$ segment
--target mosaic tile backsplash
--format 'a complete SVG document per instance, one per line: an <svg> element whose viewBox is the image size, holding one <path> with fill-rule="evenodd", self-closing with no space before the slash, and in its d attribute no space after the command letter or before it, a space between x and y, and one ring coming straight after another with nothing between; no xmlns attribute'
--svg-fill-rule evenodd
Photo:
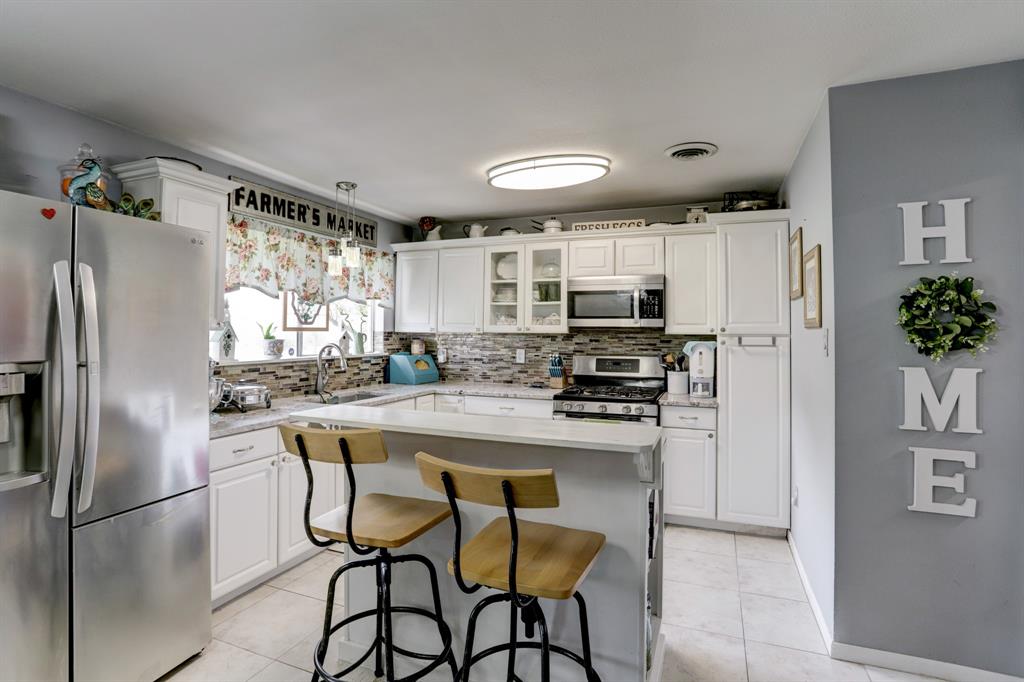
<svg viewBox="0 0 1024 682"><path fill-rule="evenodd" d="M561 354L571 375L572 355L618 355L678 353L686 342L693 339L714 337L690 337L666 335L660 330L595 329L562 335L514 334L445 334L429 335L398 333L385 333L384 344L385 353L408 351L414 338L424 339L427 352L436 358L439 345L448 349L448 363L439 366L442 380L455 380L518 384L548 380L548 357L555 352ZM314 361L305 360L293 362L277 362L264 365L230 365L218 367L214 373L230 382L250 380L268 385L274 397L286 397L312 393L316 372ZM341 372L333 362L330 367L330 387L338 389L383 383L386 356L349 358L347 371ZM517 347L525 349L526 363L516 365L514 358Z"/></svg>
<svg viewBox="0 0 1024 682"><path fill-rule="evenodd" d="M223 378L230 383L246 380L268 385L273 398L280 398L310 394L314 391L316 372L316 363L310 359L291 362L275 362L266 364L222 365L215 368L215 375ZM348 358L348 370L342 372L334 361L329 364L330 388L336 389L356 387L383 383L384 369L387 357L372 357Z"/></svg>
<svg viewBox="0 0 1024 682"><path fill-rule="evenodd" d="M548 356L557 352L562 356L571 375L572 355L632 355L661 354L671 351L678 354L685 343L690 340L709 337L690 337L666 335L660 330L595 329L560 335L514 334L439 334L435 336L411 334L390 334L388 340L388 352L408 350L413 338L424 339L427 352L436 358L438 345L448 349L448 363L438 366L443 380L459 380L522 384L537 381L548 382ZM521 364L514 363L516 347L525 349L526 362Z"/></svg>

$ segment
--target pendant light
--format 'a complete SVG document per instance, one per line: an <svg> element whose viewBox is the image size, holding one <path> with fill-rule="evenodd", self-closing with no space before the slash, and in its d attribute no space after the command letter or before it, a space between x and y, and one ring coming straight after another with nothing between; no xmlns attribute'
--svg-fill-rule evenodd
<svg viewBox="0 0 1024 682"><path fill-rule="evenodd" d="M344 269L348 269L350 274L361 267L361 250L355 239L355 223L354 200L357 183L349 181L337 181L336 186L335 212L339 221L344 224L338 244L330 250L328 258L328 275L335 277L340 277L344 275ZM345 212L341 213L341 192L345 192L346 198Z"/></svg>

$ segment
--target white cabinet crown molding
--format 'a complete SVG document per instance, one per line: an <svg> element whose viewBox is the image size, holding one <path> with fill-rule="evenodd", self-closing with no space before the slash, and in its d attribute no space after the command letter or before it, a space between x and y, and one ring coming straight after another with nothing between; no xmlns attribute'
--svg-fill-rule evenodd
<svg viewBox="0 0 1024 682"><path fill-rule="evenodd" d="M647 236L666 236L701 233L714 233L716 225L736 223L750 223L789 220L791 212L788 208L775 210L708 214L707 222L677 226L588 232L574 232L570 230L554 233L524 234L512 237L490 236L475 238L461 238L414 242L394 243L391 248L396 252L434 250L449 248L504 245L509 247L522 244L531 244L552 241L570 241L596 239L624 239Z"/></svg>
<svg viewBox="0 0 1024 682"><path fill-rule="evenodd" d="M240 187L241 183L224 178L192 168L186 164L165 159L153 158L113 165L110 169L118 178L122 182L159 178L170 179L196 186L200 188L227 194Z"/></svg>

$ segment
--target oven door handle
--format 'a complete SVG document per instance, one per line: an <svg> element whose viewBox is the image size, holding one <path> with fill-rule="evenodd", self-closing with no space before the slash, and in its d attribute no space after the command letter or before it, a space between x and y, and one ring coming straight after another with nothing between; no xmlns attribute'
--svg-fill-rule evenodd
<svg viewBox="0 0 1024 682"><path fill-rule="evenodd" d="M641 323L640 305L641 291L640 286L635 286L633 292L633 299L634 321L635 325L640 325Z"/></svg>

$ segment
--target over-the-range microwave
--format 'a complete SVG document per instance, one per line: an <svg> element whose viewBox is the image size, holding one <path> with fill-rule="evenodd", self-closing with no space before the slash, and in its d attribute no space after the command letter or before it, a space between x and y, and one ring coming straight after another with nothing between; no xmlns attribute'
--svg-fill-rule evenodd
<svg viewBox="0 0 1024 682"><path fill-rule="evenodd" d="M569 327L640 327L657 328L664 327L664 275L644 275L640 276L615 276L569 277L567 290L568 322Z"/></svg>

